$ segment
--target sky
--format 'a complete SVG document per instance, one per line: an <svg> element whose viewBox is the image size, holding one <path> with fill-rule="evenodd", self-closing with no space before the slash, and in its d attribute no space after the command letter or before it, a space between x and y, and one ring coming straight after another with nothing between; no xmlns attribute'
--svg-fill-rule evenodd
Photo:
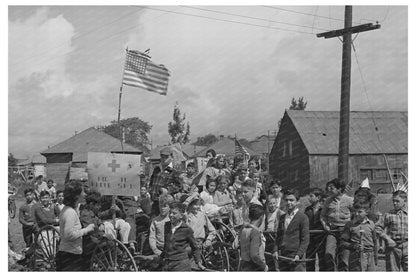
<svg viewBox="0 0 416 277"><path fill-rule="evenodd" d="M340 95L342 42L337 38L327 39L315 37L317 33L343 28L344 6L237 6L128 6L8 6L8 152L17 157L29 156L40 152L92 126L105 125L117 119L118 100L126 48L141 51L149 49L153 62L165 65L171 72L167 96L161 96L138 88L123 86L121 118L138 117L153 126L150 135L154 146L169 143L168 122L172 120L173 108L177 101L190 124L191 140L210 133L217 135L235 135L249 140L277 129L277 123L289 106L292 98L304 97L307 102L307 110L324 111L339 110ZM353 25L380 22L381 29L365 32L353 37L351 96L351 111L408 111L408 8L404 6L353 6Z"/></svg>

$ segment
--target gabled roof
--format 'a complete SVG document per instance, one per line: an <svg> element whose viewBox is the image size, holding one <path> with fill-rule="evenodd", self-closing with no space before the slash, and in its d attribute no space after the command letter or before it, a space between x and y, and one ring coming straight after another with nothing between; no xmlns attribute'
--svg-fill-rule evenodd
<svg viewBox="0 0 416 277"><path fill-rule="evenodd" d="M403 154L408 153L408 112L386 111L378 111L370 112L352 111L350 114L350 139L349 150L350 154ZM286 113L293 123L307 149L310 154L338 154L339 132L339 112L331 111L308 111L286 110ZM377 125L377 132L375 127Z"/></svg>
<svg viewBox="0 0 416 277"><path fill-rule="evenodd" d="M250 141L251 147L253 150L259 153L267 153L271 151L274 141L276 137L271 135L268 137L267 135L263 135L258 137L254 140Z"/></svg>
<svg viewBox="0 0 416 277"><path fill-rule="evenodd" d="M41 153L42 155L49 154L73 153L73 161L87 161L87 152L122 152L120 140L113 137L103 132L99 131L93 127L91 127L81 132L58 144L47 149ZM123 145L123 152L134 153L140 154L142 151L135 147L125 143Z"/></svg>
<svg viewBox="0 0 416 277"><path fill-rule="evenodd" d="M184 144L186 145L182 145L182 150L188 157L192 157L198 152L206 148L204 147L206 146L198 146L190 144Z"/></svg>
<svg viewBox="0 0 416 277"><path fill-rule="evenodd" d="M231 139L226 137L222 137L221 139L216 142L204 148L195 154L194 157L205 157L206 151L209 149L214 149L217 154L222 154L228 156L234 156L235 154L235 143L234 139ZM250 156L255 156L260 154L253 150L248 146L241 143L244 148L249 152Z"/></svg>
<svg viewBox="0 0 416 277"><path fill-rule="evenodd" d="M16 165L21 165L38 164L45 164L46 162L46 158L40 154L35 154L28 159L21 161L19 161Z"/></svg>

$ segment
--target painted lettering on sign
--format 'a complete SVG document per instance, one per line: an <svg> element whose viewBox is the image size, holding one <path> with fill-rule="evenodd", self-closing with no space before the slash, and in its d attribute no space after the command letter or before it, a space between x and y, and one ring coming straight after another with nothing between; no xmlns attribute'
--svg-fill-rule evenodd
<svg viewBox="0 0 416 277"><path fill-rule="evenodd" d="M88 178L90 187L104 195L138 196L140 191L140 177L139 175L141 171L140 160L140 155L123 154L103 153L89 152L87 165L88 171Z"/></svg>

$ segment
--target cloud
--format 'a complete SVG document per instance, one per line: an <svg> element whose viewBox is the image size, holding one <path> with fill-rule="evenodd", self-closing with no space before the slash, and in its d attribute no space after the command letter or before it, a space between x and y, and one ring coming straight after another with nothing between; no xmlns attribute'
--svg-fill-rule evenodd
<svg viewBox="0 0 416 277"><path fill-rule="evenodd" d="M68 58L67 54L73 50L71 40L74 35L74 28L61 14L53 18L48 18L48 8L41 8L25 20L9 21L9 87L13 87L21 80L36 77L39 84L42 89L42 95L49 97L57 95L68 96L72 94L74 89L69 77L66 72L66 62Z"/></svg>

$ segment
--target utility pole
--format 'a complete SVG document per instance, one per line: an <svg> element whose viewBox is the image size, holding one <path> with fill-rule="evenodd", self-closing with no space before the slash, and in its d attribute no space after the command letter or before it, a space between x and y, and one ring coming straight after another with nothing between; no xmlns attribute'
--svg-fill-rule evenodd
<svg viewBox="0 0 416 277"><path fill-rule="evenodd" d="M342 64L341 87L340 116L339 139L338 170L338 179L348 184L349 142L349 130L350 108L350 96L351 74L351 54L352 34L381 28L378 23L374 25L373 23L364 24L352 27L352 6L345 6L345 10L344 29L340 29L318 34L317 37L331 38L343 36Z"/></svg>

